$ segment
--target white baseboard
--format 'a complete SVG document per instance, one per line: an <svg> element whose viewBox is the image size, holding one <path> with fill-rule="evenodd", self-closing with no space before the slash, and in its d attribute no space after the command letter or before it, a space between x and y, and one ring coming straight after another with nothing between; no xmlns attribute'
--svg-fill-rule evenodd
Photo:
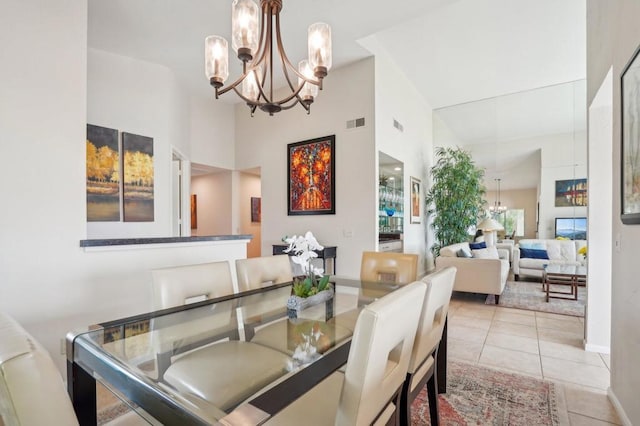
<svg viewBox="0 0 640 426"><path fill-rule="evenodd" d="M633 426L630 420L627 416L623 408L615 394L610 386L607 390L607 395L620 419L623 425L624 426Z"/></svg>
<svg viewBox="0 0 640 426"><path fill-rule="evenodd" d="M610 348L609 346L605 346L597 345L586 343L585 346L585 351L590 352L595 352L603 354L610 354Z"/></svg>

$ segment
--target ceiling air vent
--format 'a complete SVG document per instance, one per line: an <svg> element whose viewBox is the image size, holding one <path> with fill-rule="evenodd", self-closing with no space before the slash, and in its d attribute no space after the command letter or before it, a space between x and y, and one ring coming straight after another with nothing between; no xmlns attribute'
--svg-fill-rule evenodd
<svg viewBox="0 0 640 426"><path fill-rule="evenodd" d="M349 129L353 129L359 127L364 127L365 125L365 119L363 116L362 118L358 118L353 120L350 120L346 122L346 128Z"/></svg>
<svg viewBox="0 0 640 426"><path fill-rule="evenodd" d="M405 131L403 126L400 122L395 119L393 121L393 126L401 132Z"/></svg>

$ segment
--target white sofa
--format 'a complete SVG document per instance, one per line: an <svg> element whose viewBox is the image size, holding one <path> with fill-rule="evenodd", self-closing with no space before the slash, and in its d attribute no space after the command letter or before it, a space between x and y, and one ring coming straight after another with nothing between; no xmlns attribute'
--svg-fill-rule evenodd
<svg viewBox="0 0 640 426"><path fill-rule="evenodd" d="M454 286L454 291L470 292L496 295L496 305L505 287L510 267L508 258L509 254L506 250L498 249L499 259L468 258L458 257L459 250L463 248L469 251L469 243L465 242L444 247L440 249L440 254L436 259L436 271L449 266L455 266L457 270Z"/></svg>
<svg viewBox="0 0 640 426"><path fill-rule="evenodd" d="M28 425L32 426L47 425L67 425L72 426L78 424L72 405L68 396L62 379L47 351L14 320L7 315L0 313L0 425Z"/></svg>
<svg viewBox="0 0 640 426"><path fill-rule="evenodd" d="M587 240L566 240L544 239L521 239L515 247L512 265L514 276L516 281L522 276L542 277L545 264L583 265L585 262L585 257L578 253L581 247L586 246ZM526 247L546 250L549 259L527 258L521 256L521 247Z"/></svg>

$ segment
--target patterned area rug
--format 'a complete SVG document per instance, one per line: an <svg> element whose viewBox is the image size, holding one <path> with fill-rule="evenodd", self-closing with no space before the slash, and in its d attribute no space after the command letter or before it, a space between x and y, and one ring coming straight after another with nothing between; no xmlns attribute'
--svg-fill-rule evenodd
<svg viewBox="0 0 640 426"><path fill-rule="evenodd" d="M464 363L448 361L448 374L447 393L439 396L440 424L444 426L461 426L465 425L522 426L564 425L568 423L567 413L562 391L557 389L554 383L516 374L512 374ZM412 426L430 425L426 389L424 389L412 404Z"/></svg>
<svg viewBox="0 0 640 426"><path fill-rule="evenodd" d="M540 282L512 281L507 281L505 288L499 299L499 306L567 315L584 317L586 294L586 287L578 287L578 300L569 300L555 299L551 298L548 304L545 300L546 296L542 289L542 285ZM494 295L488 295L485 304L494 304L495 300ZM568 291L569 286L558 286L557 290L552 284L551 290Z"/></svg>

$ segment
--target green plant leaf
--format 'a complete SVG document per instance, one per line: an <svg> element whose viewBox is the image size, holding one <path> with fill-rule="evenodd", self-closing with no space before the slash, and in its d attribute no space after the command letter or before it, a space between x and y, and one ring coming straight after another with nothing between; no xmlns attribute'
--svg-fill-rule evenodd
<svg viewBox="0 0 640 426"><path fill-rule="evenodd" d="M329 275L324 275L319 281L317 288L318 288L318 291L322 291L326 289L330 279Z"/></svg>

